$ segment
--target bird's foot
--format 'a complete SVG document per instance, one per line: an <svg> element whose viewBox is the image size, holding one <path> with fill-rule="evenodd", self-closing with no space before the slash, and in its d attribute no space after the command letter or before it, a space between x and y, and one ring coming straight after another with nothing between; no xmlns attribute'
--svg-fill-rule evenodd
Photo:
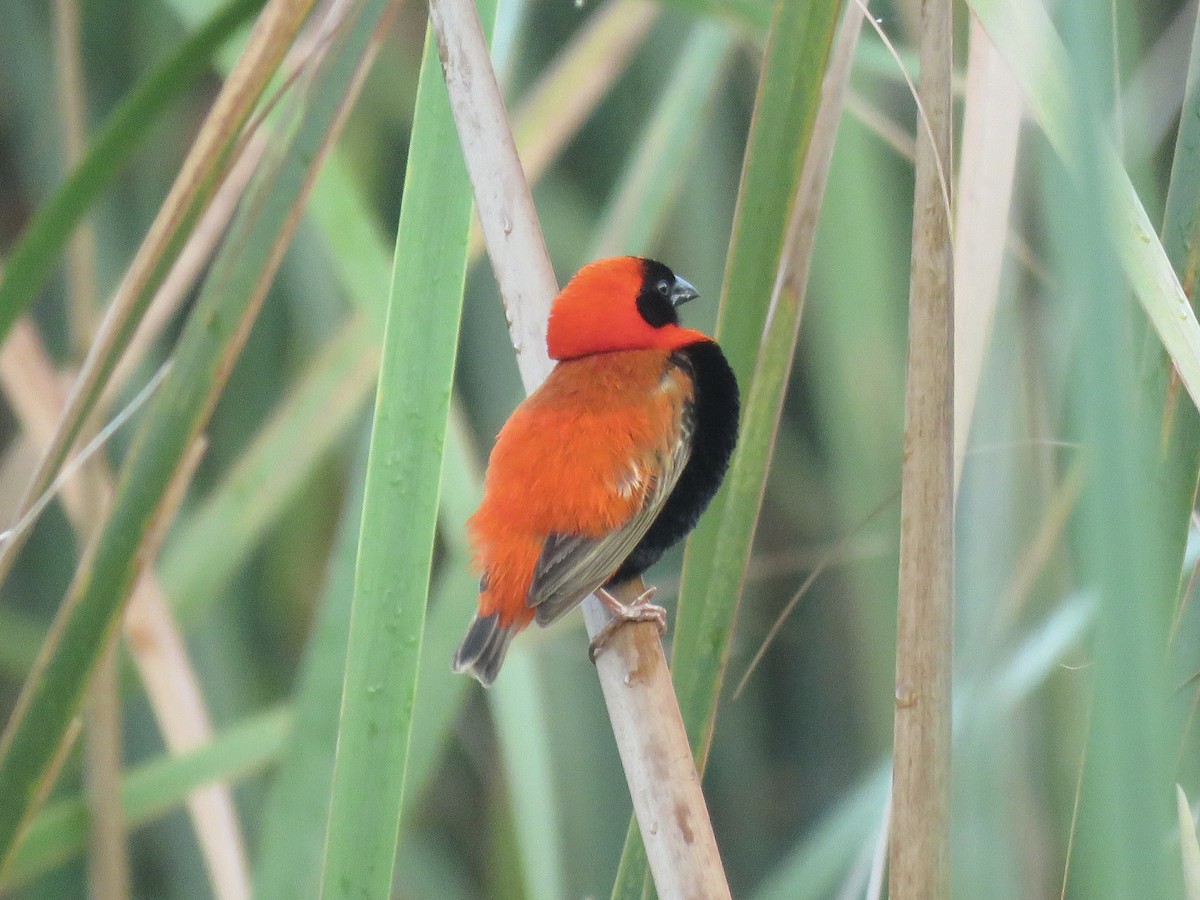
<svg viewBox="0 0 1200 900"><path fill-rule="evenodd" d="M649 602L656 592L656 588L652 586L646 588L632 603L624 604L604 588L597 589L596 596L614 617L596 635L589 644L589 658L594 665L598 656L619 628L630 622L652 622L657 625L660 636L665 634L667 626L667 614L664 608Z"/></svg>

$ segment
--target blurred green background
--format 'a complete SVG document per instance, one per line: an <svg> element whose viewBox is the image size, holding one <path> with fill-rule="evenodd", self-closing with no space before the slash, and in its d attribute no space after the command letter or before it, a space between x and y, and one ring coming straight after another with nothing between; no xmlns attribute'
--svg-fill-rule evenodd
<svg viewBox="0 0 1200 900"><path fill-rule="evenodd" d="M916 112L908 86L876 33L866 27L859 43L821 215L798 345L735 633L704 786L734 897L863 897L878 847L892 728L900 474ZM1089 418L1077 397L1088 392L1091 302L1072 265L1089 217L1038 125L1026 121L1017 160L1004 263L959 496L956 703L953 845L956 897L1059 897L1076 812L1076 789L1097 687L1089 639L1097 614L1093 520L1078 504ZM364 201L370 245L339 247L316 215L303 220L207 430L209 445L160 558L159 573L181 621L219 735L294 703L322 620L330 630L349 602L374 369L327 396L315 417L333 423L306 453L307 430L288 435L261 472L232 491L230 473L363 307L356 276L384 307L426 20L423 3L400 6L338 145L331 204L348 183ZM599 897L609 894L632 810L578 615L547 632L523 636L508 693L489 697L436 660L421 675L444 697L443 722L413 735L423 780L409 783L394 889L397 897ZM765 0L667 0L624 8L616 20L645 20L598 49L601 58L631 53L610 87L536 181L534 195L560 282L602 248L658 257L698 286L703 300L686 308L687 325L712 330L771 7ZM1103 50L1094 92L1152 222L1162 222L1192 44L1194 2L1089 4L1087 27L1058 19L1072 53L1085 45ZM443 478L444 511L435 556L430 623L455 640L475 605L454 516L470 509L488 447L522 392L487 257L476 256L468 274L455 386L455 435ZM57 98L53 5L0 0L0 260L69 171ZM109 298L157 210L220 82L220 63L166 108L92 210L98 297ZM214 10L207 0L83 1L79 39L88 131L97 131L127 93ZM0 709L9 711L82 550L61 509L50 505L0 592ZM540 74L606 9L596 2L500 0L494 49L510 111L520 110ZM657 219L636 236L604 233L610 208L685 53L708 54L688 96L698 105L674 134L669 179ZM178 793L163 787L158 810L128 835L134 897L190 898L212 895L197 841ZM1200 639L1195 609L1183 608L1167 647L1155 625L1153 656L1165 661L1169 779L1200 795L1197 736L1190 726ZM265 846L272 787L291 719L274 719L244 763L228 762L251 865ZM121 661L122 760L131 771L161 760L165 747L132 665ZM63 372L77 367L65 271L57 268L30 309L50 354ZM32 867L11 892L22 899L86 896L88 867L79 847ZM1133 390L1159 362L1140 312L1119 279L1107 284L1120 308L1120 356ZM31 464L15 413L0 408L0 510L14 507ZM894 0L871 9L909 66L914 67L918 4ZM736 697L731 695L773 624L814 570L818 572ZM669 609L679 584L680 550L648 574ZM53 801L79 795L84 763L78 749L67 758ZM1125 472L1132 489L1156 496L1160 481L1131 449ZM1157 439L1162 411L1149 402L1149 420L1125 418L1127 434ZM957 69L965 70L968 9L957 5ZM575 84L530 134L568 117ZM187 307L156 342L152 363L168 355ZM1171 831L1152 834L1165 868L1178 859ZM1141 602L1170 610L1148 584L1145 597L1125 599L1136 623ZM514 861L531 847L549 861L550 873ZM119 463L132 432L126 428L103 451ZM542 819L522 822L530 795ZM1066 895L1091 897L1086 880ZM1124 724L1139 731L1136 704ZM1179 567L1160 577L1174 589Z"/></svg>

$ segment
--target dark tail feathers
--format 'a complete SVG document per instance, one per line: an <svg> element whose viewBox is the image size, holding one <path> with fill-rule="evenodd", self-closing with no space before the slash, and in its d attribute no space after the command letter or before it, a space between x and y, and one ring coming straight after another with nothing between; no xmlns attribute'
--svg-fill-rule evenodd
<svg viewBox="0 0 1200 900"><path fill-rule="evenodd" d="M453 658L452 667L454 672L468 672L486 687L493 683L500 669L509 645L519 629L512 627L505 627L500 624L498 613L483 617L476 615L472 620L465 636Z"/></svg>

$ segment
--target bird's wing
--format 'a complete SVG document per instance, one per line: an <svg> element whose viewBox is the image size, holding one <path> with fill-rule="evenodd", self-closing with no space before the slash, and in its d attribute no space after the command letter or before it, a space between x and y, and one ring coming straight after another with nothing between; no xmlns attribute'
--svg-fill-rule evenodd
<svg viewBox="0 0 1200 900"><path fill-rule="evenodd" d="M644 502L627 521L612 531L600 537L571 534L552 534L545 541L535 568L526 604L534 608L536 621L544 626L561 617L607 581L631 553L657 517L676 484L687 462L692 444L690 415L682 415L679 422L679 432L668 453L655 453L652 464L643 467L633 466L628 475L614 490L644 492Z"/></svg>

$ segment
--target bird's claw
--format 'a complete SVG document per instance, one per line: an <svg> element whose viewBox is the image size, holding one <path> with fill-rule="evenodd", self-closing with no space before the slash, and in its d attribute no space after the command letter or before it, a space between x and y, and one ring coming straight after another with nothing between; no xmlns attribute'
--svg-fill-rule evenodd
<svg viewBox="0 0 1200 900"><path fill-rule="evenodd" d="M589 659L594 665L598 656L619 628L629 623L652 622L657 626L660 636L666 633L667 625L667 614L664 608L649 602L657 589L652 586L646 588L632 603L624 604L603 588L597 590L596 595L612 615L612 619L602 627L589 644Z"/></svg>

